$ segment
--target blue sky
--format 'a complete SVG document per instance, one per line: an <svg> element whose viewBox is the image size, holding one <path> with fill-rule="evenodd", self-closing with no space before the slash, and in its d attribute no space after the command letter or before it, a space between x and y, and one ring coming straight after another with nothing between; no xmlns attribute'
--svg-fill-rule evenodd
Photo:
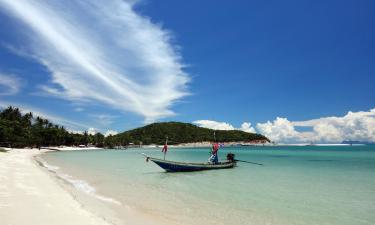
<svg viewBox="0 0 375 225"><path fill-rule="evenodd" d="M222 129L239 129L266 134L278 142L338 142L349 139L375 141L375 109L375 33L375 2L371 1L185 1L131 1L109 0L104 4L100 1L70 1L63 4L57 2L0 0L0 106L13 105L36 112L77 131L91 128L104 133L109 130L121 131L156 121L176 121L193 122L201 126Z"/></svg>

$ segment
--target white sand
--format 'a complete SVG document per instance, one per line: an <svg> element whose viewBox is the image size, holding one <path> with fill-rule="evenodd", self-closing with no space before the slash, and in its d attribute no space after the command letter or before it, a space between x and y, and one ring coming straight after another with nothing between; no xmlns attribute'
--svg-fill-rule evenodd
<svg viewBox="0 0 375 225"><path fill-rule="evenodd" d="M41 170L32 158L34 156L41 153L40 151L27 149L24 150L18 149L5 153L0 153L0 224L3 225L88 225L105 225L109 224L101 218L87 211L67 192L54 181L48 174Z"/></svg>

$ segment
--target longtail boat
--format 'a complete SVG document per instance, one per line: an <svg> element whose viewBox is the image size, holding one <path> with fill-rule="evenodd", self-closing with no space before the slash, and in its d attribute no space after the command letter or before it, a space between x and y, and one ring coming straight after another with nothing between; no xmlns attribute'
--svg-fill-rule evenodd
<svg viewBox="0 0 375 225"><path fill-rule="evenodd" d="M170 161L156 158L150 157L143 153L141 154L146 157L146 161L152 161L163 169L168 172L189 172L207 170L220 169L224 169L233 168L236 164L236 160L232 159L214 164L208 162L206 163L198 163L182 162Z"/></svg>

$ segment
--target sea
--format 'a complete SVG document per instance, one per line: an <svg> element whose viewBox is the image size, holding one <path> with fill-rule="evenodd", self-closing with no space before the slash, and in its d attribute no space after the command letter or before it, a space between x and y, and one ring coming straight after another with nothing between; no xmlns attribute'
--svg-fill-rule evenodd
<svg viewBox="0 0 375 225"><path fill-rule="evenodd" d="M375 225L375 146L368 146L272 146L224 147L219 150L219 158L224 160L227 153L233 152L237 159L264 164L262 165L240 162L232 169L179 173L166 173L154 163L146 161L142 153L155 157L163 158L163 154L159 148L142 148L122 150L103 150L54 152L41 155L37 159L47 172L57 180L84 207L114 224L135 224L230 225ZM189 162L206 162L209 156L209 148L170 148L166 157L169 160Z"/></svg>

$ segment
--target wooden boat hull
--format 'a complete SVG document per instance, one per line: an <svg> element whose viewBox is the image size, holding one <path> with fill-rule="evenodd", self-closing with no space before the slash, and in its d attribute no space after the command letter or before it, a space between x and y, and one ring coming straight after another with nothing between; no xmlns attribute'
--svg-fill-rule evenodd
<svg viewBox="0 0 375 225"><path fill-rule="evenodd" d="M237 164L234 162L228 161L217 163L219 164L201 163L193 163L177 162L159 159L146 156L146 159L152 161L163 169L168 172L189 172L206 170L221 169L225 169L232 168Z"/></svg>

